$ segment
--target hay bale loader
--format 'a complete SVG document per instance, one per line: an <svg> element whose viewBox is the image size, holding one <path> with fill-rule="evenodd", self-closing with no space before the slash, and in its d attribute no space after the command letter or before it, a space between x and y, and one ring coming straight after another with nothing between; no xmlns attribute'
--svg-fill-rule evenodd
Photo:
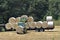
<svg viewBox="0 0 60 40"><path fill-rule="evenodd" d="M19 21L18 26L16 29L17 34L25 34L27 31L26 27L24 22L20 22Z"/></svg>

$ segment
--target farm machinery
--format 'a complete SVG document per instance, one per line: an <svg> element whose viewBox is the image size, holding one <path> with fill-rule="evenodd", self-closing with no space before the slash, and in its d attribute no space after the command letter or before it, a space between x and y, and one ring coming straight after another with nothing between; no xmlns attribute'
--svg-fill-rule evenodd
<svg viewBox="0 0 60 40"><path fill-rule="evenodd" d="M23 15L20 17L16 17L18 18L11 17L8 22L9 23L5 24L5 26L6 30L15 29L18 34L21 33L25 33L23 34L27 33L27 30L34 30L40 32L44 32L46 30L54 29L54 23L52 19L52 16L48 16L46 17L46 21L41 22L43 21L41 21L35 22L32 16L27 17L29 16L26 15Z"/></svg>

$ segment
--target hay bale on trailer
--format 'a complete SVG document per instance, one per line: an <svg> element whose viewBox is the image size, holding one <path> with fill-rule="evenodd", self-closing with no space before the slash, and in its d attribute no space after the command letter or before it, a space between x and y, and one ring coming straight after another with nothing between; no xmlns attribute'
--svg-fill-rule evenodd
<svg viewBox="0 0 60 40"><path fill-rule="evenodd" d="M53 29L54 28L54 24L53 21L48 21L48 28L49 28Z"/></svg>
<svg viewBox="0 0 60 40"><path fill-rule="evenodd" d="M47 16L46 19L46 21L52 21L52 16Z"/></svg>
<svg viewBox="0 0 60 40"><path fill-rule="evenodd" d="M27 21L29 22L33 22L34 20L32 16L29 16Z"/></svg>
<svg viewBox="0 0 60 40"><path fill-rule="evenodd" d="M12 18L9 18L9 23L16 23L16 19L14 17L10 17Z"/></svg>
<svg viewBox="0 0 60 40"><path fill-rule="evenodd" d="M42 20L41 22L37 22L36 24L36 28L41 28L42 26L42 22L41 24Z"/></svg>
<svg viewBox="0 0 60 40"><path fill-rule="evenodd" d="M7 30L11 29L12 28L12 24L11 23L7 23L5 26Z"/></svg>
<svg viewBox="0 0 60 40"><path fill-rule="evenodd" d="M13 29L16 29L18 25L18 23L13 23L12 26Z"/></svg>
<svg viewBox="0 0 60 40"><path fill-rule="evenodd" d="M28 27L32 29L34 29L36 26L36 22L28 22Z"/></svg>
<svg viewBox="0 0 60 40"><path fill-rule="evenodd" d="M20 17L17 17L16 20L17 23L20 22Z"/></svg>
<svg viewBox="0 0 60 40"><path fill-rule="evenodd" d="M46 21L44 21L42 25L42 28L47 28L48 26L48 22Z"/></svg>

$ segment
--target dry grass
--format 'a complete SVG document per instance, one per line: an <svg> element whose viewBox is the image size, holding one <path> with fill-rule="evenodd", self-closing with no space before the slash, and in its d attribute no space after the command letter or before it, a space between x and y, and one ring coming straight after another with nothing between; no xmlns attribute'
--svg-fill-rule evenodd
<svg viewBox="0 0 60 40"><path fill-rule="evenodd" d="M29 30L27 34L18 34L14 31L8 32L0 32L0 40L60 40L60 26L56 26L54 30L47 30L44 32L40 32L30 31Z"/></svg>

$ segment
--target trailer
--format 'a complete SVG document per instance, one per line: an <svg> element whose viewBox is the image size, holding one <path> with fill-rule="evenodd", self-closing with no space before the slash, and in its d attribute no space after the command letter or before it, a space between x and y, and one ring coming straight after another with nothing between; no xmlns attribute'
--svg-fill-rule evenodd
<svg viewBox="0 0 60 40"><path fill-rule="evenodd" d="M46 17L46 21L41 21L35 22L32 16L29 16L29 17L25 15L20 17L17 19L17 22L16 20L13 16L13 18L11 17L10 19L12 20L9 20L8 25L10 23L12 25L9 25L5 26L6 30L8 29L6 28L11 29L9 28L15 29L18 34L21 33L25 33L23 34L27 33L27 30L34 30L40 32L44 32L46 30L51 30L55 28L54 23L52 17L53 16L48 16ZM8 28L8 26L9 26L9 27Z"/></svg>

